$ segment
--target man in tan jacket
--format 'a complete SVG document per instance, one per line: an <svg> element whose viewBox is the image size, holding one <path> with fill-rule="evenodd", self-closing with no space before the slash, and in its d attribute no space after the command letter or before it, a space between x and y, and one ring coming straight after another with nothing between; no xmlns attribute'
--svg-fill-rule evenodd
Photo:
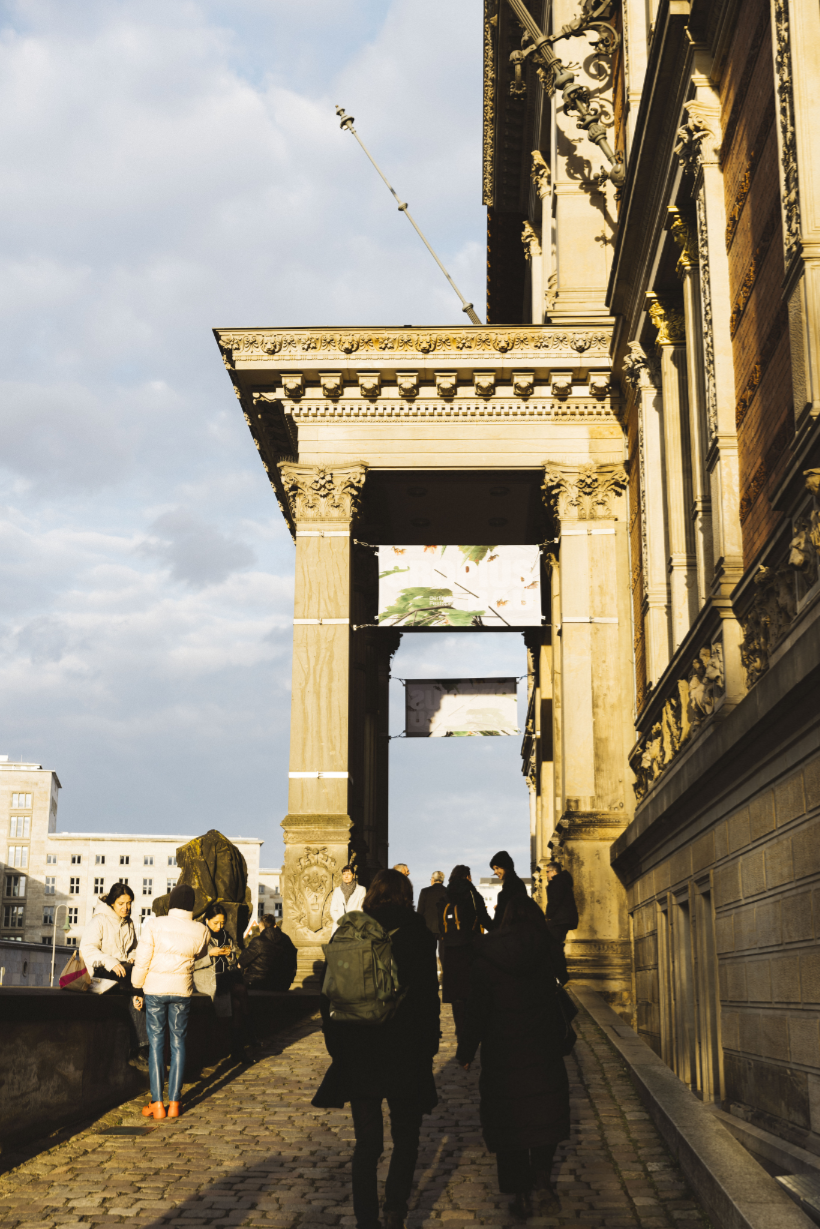
<svg viewBox="0 0 820 1229"><path fill-rule="evenodd" d="M158 1119L166 1117L162 1094L165 1074L164 1055L166 1027L170 1033L171 1061L168 1083L169 1117L178 1117L186 1054L185 1040L193 990L193 967L195 960L208 949L208 928L191 918L195 899L194 889L187 885L179 885L171 892L168 916L153 919L137 946L131 980L132 988L144 990L149 1046L149 1073L152 1103L143 1108L143 1114Z"/></svg>

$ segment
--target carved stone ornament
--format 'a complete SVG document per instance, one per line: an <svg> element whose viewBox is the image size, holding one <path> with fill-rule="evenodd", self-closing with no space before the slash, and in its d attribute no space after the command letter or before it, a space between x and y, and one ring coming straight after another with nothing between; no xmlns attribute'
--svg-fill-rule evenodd
<svg viewBox="0 0 820 1229"><path fill-rule="evenodd" d="M711 289L711 275L705 197L703 190L698 193L697 204L697 229L700 266L700 276L701 312L703 332L702 340L706 396L706 407L710 441L714 440L718 429L718 414L713 315Z"/></svg>
<svg viewBox="0 0 820 1229"><path fill-rule="evenodd" d="M534 392L535 382L535 372L519 371L521 372L513 372L512 380L513 386L513 391L516 396L526 399Z"/></svg>
<svg viewBox="0 0 820 1229"><path fill-rule="evenodd" d="M535 186L540 199L544 199L551 193L551 171L543 156L539 150L533 150L531 156L532 160L531 179Z"/></svg>
<svg viewBox="0 0 820 1229"><path fill-rule="evenodd" d="M696 176L704 163L718 164L719 158L719 150L722 137L720 128L718 108L694 99L686 104L684 109L687 113L687 121L678 131L674 153L683 167L689 172Z"/></svg>
<svg viewBox="0 0 820 1229"><path fill-rule="evenodd" d="M551 372L551 388L553 396L563 399L569 397L572 392L572 374L569 372Z"/></svg>
<svg viewBox="0 0 820 1229"><path fill-rule="evenodd" d="M789 0L774 0L775 63L777 78L777 89L780 126L780 153L784 226L784 244L787 262L798 248L801 226L801 217L796 135L794 112L794 89L790 37Z"/></svg>
<svg viewBox="0 0 820 1229"><path fill-rule="evenodd" d="M608 393L610 386L610 374L607 372L592 372L589 376L589 389L592 396L602 398Z"/></svg>
<svg viewBox="0 0 820 1229"><path fill-rule="evenodd" d="M359 390L362 396L368 399L375 399L379 395L381 388L381 374L378 372L359 372L358 377Z"/></svg>
<svg viewBox="0 0 820 1229"><path fill-rule="evenodd" d="M343 378L341 373L324 373L319 375L319 379L323 395L332 399L341 396L344 388Z"/></svg>
<svg viewBox="0 0 820 1229"><path fill-rule="evenodd" d="M497 26L496 6L493 0L485 0L483 63L483 159L482 178L483 182L482 201L484 205L492 205L494 196L495 140L495 102L496 84L495 61L495 39L494 30Z"/></svg>
<svg viewBox="0 0 820 1229"><path fill-rule="evenodd" d="M547 462L545 466L545 477L542 486L545 501L561 522L572 520L590 520L613 519L616 515L615 503L621 496L627 485L627 477L623 464L606 464L597 466L593 463L577 466L558 465Z"/></svg>
<svg viewBox="0 0 820 1229"><path fill-rule="evenodd" d="M419 376L417 372L401 372L397 374L397 385L400 396L409 399L415 398L418 394L419 390Z"/></svg>
<svg viewBox="0 0 820 1229"><path fill-rule="evenodd" d="M361 493L368 466L363 462L342 466L334 466L332 470L322 466L299 465L291 462L280 462L279 467L292 515L297 522L308 521L351 521L358 510Z"/></svg>
<svg viewBox="0 0 820 1229"><path fill-rule="evenodd" d="M683 310L667 298L663 299L652 292L646 295L648 313L657 331L657 346L685 344L685 320Z"/></svg>
<svg viewBox="0 0 820 1229"><path fill-rule="evenodd" d="M331 923L329 912L330 898L333 891L337 861L330 854L326 846L313 847L307 846L292 872L291 891L295 925L315 937L330 929Z"/></svg>
<svg viewBox="0 0 820 1229"><path fill-rule="evenodd" d="M661 718L638 742L630 757L630 764L636 777L634 788L638 802L644 797L655 782L711 716L722 706L725 696L725 676L722 640L717 640L699 651L683 678L677 681L674 694L668 698L661 711Z"/></svg>
<svg viewBox="0 0 820 1229"><path fill-rule="evenodd" d="M525 251L526 258L531 261L541 257L542 251L540 241L535 231L529 221L525 220L523 224L522 235L522 241Z"/></svg>
<svg viewBox="0 0 820 1229"><path fill-rule="evenodd" d="M628 352L623 361L622 368L624 379L635 390L648 384L657 385L657 372L639 342L634 341L628 344Z"/></svg>
<svg viewBox="0 0 820 1229"><path fill-rule="evenodd" d="M754 580L756 591L752 604L741 621L745 637L740 646L741 660L746 673L747 686L751 688L769 668L770 655L787 632L797 612L796 578L794 569L788 565L775 568L761 566Z"/></svg>
<svg viewBox="0 0 820 1229"><path fill-rule="evenodd" d="M799 574L803 594L813 587L820 574L820 467L803 471L806 488L813 497L813 504L794 523L793 536L790 542L789 564Z"/></svg>
<svg viewBox="0 0 820 1229"><path fill-rule="evenodd" d="M437 394L441 397L447 399L454 397L457 391L457 376L455 372L436 372L435 377Z"/></svg>
<svg viewBox="0 0 820 1229"><path fill-rule="evenodd" d="M305 382L303 373L283 374L282 381L283 387L286 397L293 399L297 399L301 397L305 390Z"/></svg>
<svg viewBox="0 0 820 1229"><path fill-rule="evenodd" d="M677 208L669 207L667 226L674 241L680 250L681 254L677 263L677 273L682 277L686 271L697 267L699 263L699 256L697 238L697 234L695 230Z"/></svg>
<svg viewBox="0 0 820 1229"><path fill-rule="evenodd" d="M474 388L476 395L486 398L491 397L495 391L496 378L494 372L474 372Z"/></svg>

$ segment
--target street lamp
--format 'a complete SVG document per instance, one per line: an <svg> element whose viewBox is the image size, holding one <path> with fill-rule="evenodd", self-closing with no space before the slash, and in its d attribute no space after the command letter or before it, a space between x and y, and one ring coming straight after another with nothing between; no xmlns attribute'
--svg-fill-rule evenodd
<svg viewBox="0 0 820 1229"><path fill-rule="evenodd" d="M66 935L71 929L71 924L69 920L68 906L65 904L56 904L54 912L52 942L52 956L50 985L53 989L56 951L56 934L58 913L60 908L66 909L65 921L62 929Z"/></svg>

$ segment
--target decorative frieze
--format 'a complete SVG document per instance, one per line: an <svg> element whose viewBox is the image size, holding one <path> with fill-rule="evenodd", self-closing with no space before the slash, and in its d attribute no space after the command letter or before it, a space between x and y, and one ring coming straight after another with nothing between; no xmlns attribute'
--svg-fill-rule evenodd
<svg viewBox="0 0 820 1229"><path fill-rule="evenodd" d="M620 499L627 485L626 468L621 464L597 465L590 463L579 466L560 465L547 462L542 487L545 501L561 522L568 520L610 520L617 516L616 500Z"/></svg>
<svg viewBox="0 0 820 1229"><path fill-rule="evenodd" d="M357 512L367 470L366 464L361 462L329 469L323 466L300 465L292 462L280 462L279 467L284 488L294 520L298 522L311 521L351 521Z"/></svg>
<svg viewBox="0 0 820 1229"><path fill-rule="evenodd" d="M526 399L531 396L534 391L535 385L535 372L513 372L513 391L516 396Z"/></svg>
<svg viewBox="0 0 820 1229"><path fill-rule="evenodd" d="M773 0L774 21L775 61L780 129L780 151L785 253L787 264L798 250L800 235L800 197L794 107L794 87L790 37L789 0Z"/></svg>
<svg viewBox="0 0 820 1229"><path fill-rule="evenodd" d="M722 705L725 698L725 678L722 637L718 637L698 652L684 675L673 683L671 693L662 708L660 718L639 740L630 756L630 763L636 778L634 788L637 800L641 800L683 749Z"/></svg>
<svg viewBox="0 0 820 1229"><path fill-rule="evenodd" d="M408 419L413 420L466 418L518 420L533 419L553 420L557 422L583 422L588 420L611 423L618 422L614 408L605 401L574 397L517 401L509 399L509 393L479 401L474 400L475 392L472 383L467 389L462 389L458 400L453 396L443 400L417 399L408 405L381 397L377 403L352 402L348 403L315 401L307 398L287 406L287 416L297 422L308 419ZM524 400L529 394L516 391ZM264 400L274 400L269 394Z"/></svg>
<svg viewBox="0 0 820 1229"><path fill-rule="evenodd" d="M485 0L484 31L483 96L483 183L482 204L492 206L494 202L495 105L496 82L495 77L495 49L494 26L491 15L495 12L493 0Z"/></svg>
<svg viewBox="0 0 820 1229"><path fill-rule="evenodd" d="M698 193L696 205L698 252L700 267L700 281L702 337L702 349L704 365L706 413L710 442L716 437L718 429L718 410L712 297L710 259L706 213L705 195L702 188Z"/></svg>

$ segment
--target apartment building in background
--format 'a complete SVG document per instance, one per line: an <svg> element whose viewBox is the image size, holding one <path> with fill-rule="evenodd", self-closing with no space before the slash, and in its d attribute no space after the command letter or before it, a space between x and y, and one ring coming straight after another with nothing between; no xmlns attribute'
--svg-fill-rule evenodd
<svg viewBox="0 0 820 1229"><path fill-rule="evenodd" d="M266 914L271 914L281 923L283 916L283 904L281 892L281 880L282 868L274 868L260 869L258 873L259 879L257 919Z"/></svg>
<svg viewBox="0 0 820 1229"><path fill-rule="evenodd" d="M3 860L0 942L12 940L51 945L55 923L58 943L78 946L84 928L93 915L96 903L117 882L126 882L135 895L132 912L138 931L143 919L152 911L152 901L170 891L179 879L176 852L196 835L157 835L98 833L60 833L56 832L58 778L55 772L33 763L14 762L0 756L0 823L5 825L6 845L0 845L0 856ZM229 836L245 856L252 899L259 899L261 839Z"/></svg>

